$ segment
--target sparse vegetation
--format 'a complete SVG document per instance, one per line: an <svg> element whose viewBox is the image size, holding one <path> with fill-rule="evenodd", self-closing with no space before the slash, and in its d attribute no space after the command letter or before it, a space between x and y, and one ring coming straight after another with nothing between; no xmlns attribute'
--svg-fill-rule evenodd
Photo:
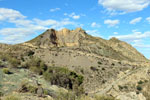
<svg viewBox="0 0 150 100"><path fill-rule="evenodd" d="M52 83L50 84L58 85L65 88L72 89L79 92L80 95L80 92L83 93L83 89L81 84L83 83L83 76L79 75L78 74L74 72L69 70L70 69L58 67L49 67L48 69L44 74L45 79L50 81Z"/></svg>
<svg viewBox="0 0 150 100"><path fill-rule="evenodd" d="M101 64L103 63L99 61L96 63Z"/></svg>
<svg viewBox="0 0 150 100"><path fill-rule="evenodd" d="M137 89L138 91L142 91L142 87L139 85L138 84Z"/></svg>
<svg viewBox="0 0 150 100"><path fill-rule="evenodd" d="M143 84L144 83L141 79L138 83L139 84Z"/></svg>
<svg viewBox="0 0 150 100"><path fill-rule="evenodd" d="M119 90L122 90L123 88L123 86L119 85L118 84Z"/></svg>
<svg viewBox="0 0 150 100"><path fill-rule="evenodd" d="M21 100L20 97L12 95L11 96L7 96L6 95L5 100Z"/></svg>
<svg viewBox="0 0 150 100"><path fill-rule="evenodd" d="M21 84L19 89L18 92L27 93L25 92L34 93L35 95L37 88L37 86L33 86L31 83L30 85L28 81L23 81Z"/></svg>
<svg viewBox="0 0 150 100"><path fill-rule="evenodd" d="M27 56L33 56L34 55L34 51L30 50L27 52Z"/></svg>
<svg viewBox="0 0 150 100"><path fill-rule="evenodd" d="M61 67L52 67L45 65L43 61L42 62L39 58L33 57L23 66L23 67L27 68L36 73L40 75L43 75L45 79L51 82L51 84L60 86L65 88L75 90L73 91L78 91L77 95L78 94L83 93L84 89L83 89L81 84L83 83L83 76L80 75L73 71L71 71L67 68Z"/></svg>
<svg viewBox="0 0 150 100"><path fill-rule="evenodd" d="M4 93L0 91L0 97L4 95Z"/></svg>
<svg viewBox="0 0 150 100"><path fill-rule="evenodd" d="M3 68L3 73L8 74L12 74L12 73L9 68Z"/></svg>
<svg viewBox="0 0 150 100"><path fill-rule="evenodd" d="M150 100L150 91L149 93L150 87L150 81L148 79L145 83L144 85L143 83L143 87L142 92L143 94L146 98L146 100Z"/></svg>
<svg viewBox="0 0 150 100"><path fill-rule="evenodd" d="M113 97L109 96L97 96L96 95L95 100L117 100Z"/></svg>
<svg viewBox="0 0 150 100"><path fill-rule="evenodd" d="M97 71L99 70L95 67L92 66L89 68L93 71Z"/></svg>
<svg viewBox="0 0 150 100"><path fill-rule="evenodd" d="M115 64L113 63L110 65L115 66Z"/></svg>
<svg viewBox="0 0 150 100"><path fill-rule="evenodd" d="M128 86L125 85L125 86L118 85L119 89L119 90L128 89Z"/></svg>
<svg viewBox="0 0 150 100"><path fill-rule="evenodd" d="M105 70L105 68L102 68L102 70Z"/></svg>
<svg viewBox="0 0 150 100"><path fill-rule="evenodd" d="M27 68L36 73L40 75L42 75L47 69L47 65L42 61L40 61L42 60L36 57L32 57L28 62L27 61L25 65L22 66L26 68Z"/></svg>
<svg viewBox="0 0 150 100"><path fill-rule="evenodd" d="M65 93L61 91L60 90L58 97L57 96L56 100L117 100L113 97L109 96L97 96L99 95L92 97L84 95L76 96L72 91Z"/></svg>
<svg viewBox="0 0 150 100"><path fill-rule="evenodd" d="M8 54L4 53L0 53L0 59L4 62L8 61L6 62L10 63L10 67L18 67L19 64L20 66L20 61L16 58Z"/></svg>

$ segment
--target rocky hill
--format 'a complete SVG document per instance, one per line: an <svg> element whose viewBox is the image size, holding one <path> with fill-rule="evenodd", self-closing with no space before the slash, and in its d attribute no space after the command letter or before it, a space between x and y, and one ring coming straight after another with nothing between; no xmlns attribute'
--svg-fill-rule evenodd
<svg viewBox="0 0 150 100"><path fill-rule="evenodd" d="M34 94L37 94L38 86L34 87L30 86L33 90L28 89L29 86L25 86L17 87L22 80L21 80L16 83L13 80L13 83L7 82L7 77L9 81L12 75L13 78L24 77L26 80L28 76L28 79L29 83L33 83L35 81L39 81L44 90L48 85L51 87L54 85L58 88L63 88L63 91L71 91L76 94L73 96L84 96L84 98L88 98L90 100L106 100L104 99L97 99L93 97L98 96L108 96L112 98L107 100L115 100L115 98L122 100L150 100L150 94L148 93L150 78L149 79L150 63L148 59L147 59L133 47L125 42L119 40L115 38L111 38L110 40L106 40L98 37L94 37L87 34L83 29L79 28L74 30L70 30L65 28L61 30L49 29L42 34L35 38L31 40L24 43L14 45L0 44L0 77L4 78L4 84L1 80L0 85L3 89L8 88L5 90L0 90L8 95L5 91L10 90L9 93L18 90L23 91L23 95L27 95L27 92L31 93L31 97L27 99L31 99ZM58 90L51 88L46 88L49 90L54 92L48 92L49 96L55 100L59 98L58 94ZM8 76L4 74L9 73L8 69L13 73ZM22 91L18 93L22 95ZM9 84L6 87L5 83ZM29 72L30 76L26 73ZM69 97L63 97L66 99ZM67 100L72 100L71 98ZM24 73L23 75L20 73Z"/></svg>
<svg viewBox="0 0 150 100"><path fill-rule="evenodd" d="M136 61L148 61L145 57L134 48L130 45L126 43L115 38L111 38L110 40L105 40L101 38L95 37L93 37L87 34L84 30L80 28L76 28L75 30L70 30L65 28L59 31L53 29L49 29L45 32L39 36L34 39L25 43L25 44L30 45L37 47L46 48L59 47L59 48L63 47L67 47L70 49L77 49L80 51L92 53L110 58L116 59L119 60Z"/></svg>

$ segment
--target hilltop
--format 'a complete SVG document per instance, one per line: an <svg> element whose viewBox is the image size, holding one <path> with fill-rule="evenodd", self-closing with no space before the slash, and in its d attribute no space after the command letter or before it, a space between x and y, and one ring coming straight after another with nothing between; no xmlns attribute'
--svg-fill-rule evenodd
<svg viewBox="0 0 150 100"><path fill-rule="evenodd" d="M35 47L46 48L51 48L56 47L60 48L62 47L66 47L69 49L77 49L78 51L89 52L87 53L92 53L110 58L119 60L136 61L148 61L145 57L134 48L130 45L125 42L121 41L116 38L111 38L110 40L106 40L101 38L95 37L93 37L87 34L86 31L81 28L77 28L74 30L70 30L65 28L63 29L58 31L53 29L49 29L45 32L37 37L36 38L24 43L25 44L30 45Z"/></svg>

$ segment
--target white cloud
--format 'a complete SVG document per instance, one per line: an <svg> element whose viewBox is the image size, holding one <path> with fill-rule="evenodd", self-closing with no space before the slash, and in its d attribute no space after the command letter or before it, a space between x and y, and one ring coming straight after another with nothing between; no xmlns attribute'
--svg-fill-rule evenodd
<svg viewBox="0 0 150 100"><path fill-rule="evenodd" d="M119 32L114 32L115 35L119 34L117 33Z"/></svg>
<svg viewBox="0 0 150 100"><path fill-rule="evenodd" d="M50 28L60 29L68 25L77 26L79 25L75 22L68 20L70 19L56 20L51 19L43 20L42 20L35 18L31 20L28 20L26 16L23 15L18 11L11 9L4 8L0 8L0 22L1 22L0 24L7 23L11 23L15 25L17 27L11 28L4 28L0 29L0 34L1 38L0 42L9 43L13 44L14 43L18 43L23 42L27 40L27 36L28 37L32 35Z"/></svg>
<svg viewBox="0 0 150 100"><path fill-rule="evenodd" d="M101 25L96 23L97 22L93 22L91 25L91 27L97 27L97 28L101 27Z"/></svg>
<svg viewBox="0 0 150 100"><path fill-rule="evenodd" d="M57 21L55 20L50 19L48 20L41 20L36 18L32 20L36 21L34 22L37 23L38 25L47 26L57 24Z"/></svg>
<svg viewBox="0 0 150 100"><path fill-rule="evenodd" d="M121 11L119 12L124 13L135 12L140 11L149 6L150 2L150 0L98 0L98 3L103 6L103 7L107 9L107 11Z"/></svg>
<svg viewBox="0 0 150 100"><path fill-rule="evenodd" d="M42 26L46 26L47 27L48 26L52 28L60 29L65 26L68 25L78 26L78 24L74 22L69 20L70 19L64 19L59 21L51 19L46 20L42 20L38 19L35 18L34 20L37 25Z"/></svg>
<svg viewBox="0 0 150 100"><path fill-rule="evenodd" d="M150 45L146 45L142 43L136 44L137 43L133 44L133 46L141 48L150 48Z"/></svg>
<svg viewBox="0 0 150 100"><path fill-rule="evenodd" d="M30 20L20 19L16 20L12 20L7 22L16 24L16 26L28 26L34 23Z"/></svg>
<svg viewBox="0 0 150 100"><path fill-rule="evenodd" d="M51 11L49 12L53 12L58 11L61 9L59 8L54 8L49 10Z"/></svg>
<svg viewBox="0 0 150 100"><path fill-rule="evenodd" d="M6 8L0 8L0 21L6 21L4 20L12 21L18 19L23 19L27 17L23 15L19 12L15 10Z"/></svg>
<svg viewBox="0 0 150 100"><path fill-rule="evenodd" d="M113 27L120 23L120 21L118 20L113 20L107 19L109 20L105 20L104 23L104 24L108 24L110 26L108 27Z"/></svg>
<svg viewBox="0 0 150 100"><path fill-rule="evenodd" d="M135 24L141 21L142 19L142 17L137 17L139 18L136 18L130 21L130 24Z"/></svg>
<svg viewBox="0 0 150 100"><path fill-rule="evenodd" d="M124 35L115 36L116 38L126 41L130 41L134 42L134 41L146 38L150 38L150 32L149 31L142 33L143 32L138 32L134 30L133 29L132 34Z"/></svg>
<svg viewBox="0 0 150 100"><path fill-rule="evenodd" d="M150 17L147 17L146 19L150 24Z"/></svg>
<svg viewBox="0 0 150 100"><path fill-rule="evenodd" d="M71 17L74 19L79 19L81 17L79 15L75 15Z"/></svg>
<svg viewBox="0 0 150 100"><path fill-rule="evenodd" d="M82 16L75 14L74 12L70 14L64 13L65 16L68 16L74 19L78 19Z"/></svg>
<svg viewBox="0 0 150 100"><path fill-rule="evenodd" d="M99 34L101 33L97 30L87 30L86 32L91 35L94 36L99 37L103 37Z"/></svg>
<svg viewBox="0 0 150 100"><path fill-rule="evenodd" d="M32 31L30 29L22 28L3 28L5 29L1 29L0 32L1 35L7 35L20 34L28 34L32 33L34 31L30 32Z"/></svg>

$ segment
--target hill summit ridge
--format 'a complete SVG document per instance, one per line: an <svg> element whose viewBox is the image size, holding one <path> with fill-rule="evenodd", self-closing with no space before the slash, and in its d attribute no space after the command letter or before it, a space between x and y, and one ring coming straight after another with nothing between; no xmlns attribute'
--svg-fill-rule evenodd
<svg viewBox="0 0 150 100"><path fill-rule="evenodd" d="M79 42L81 38L85 37L86 33L82 28L77 28L74 30L70 30L66 28L63 29L58 31L54 29L49 29L44 32L44 33L32 40L27 42L28 43L30 43L37 46L52 47L56 46L58 47L67 46L71 47L69 46L79 46Z"/></svg>
<svg viewBox="0 0 150 100"><path fill-rule="evenodd" d="M37 37L31 40L24 43L22 44L26 44L29 45L33 47L45 48L49 48L49 49L54 47L61 48L63 47L77 50L84 52L92 53L95 54L119 60L136 61L147 61L147 59L133 47L129 44L114 37L108 40L103 39L99 37L94 37L90 35L89 36L87 32L81 28L77 28L74 30L70 30L66 28L65 28L60 30L50 29L46 30L46 31Z"/></svg>

